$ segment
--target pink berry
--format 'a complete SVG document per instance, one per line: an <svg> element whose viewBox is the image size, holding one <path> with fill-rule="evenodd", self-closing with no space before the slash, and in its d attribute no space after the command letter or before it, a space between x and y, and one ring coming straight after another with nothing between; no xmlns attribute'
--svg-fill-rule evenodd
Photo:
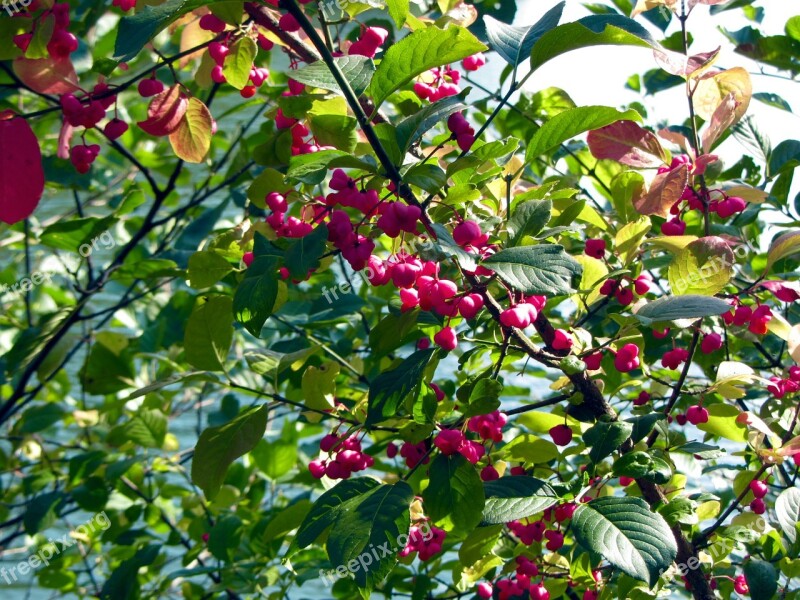
<svg viewBox="0 0 800 600"><path fill-rule="evenodd" d="M717 333L711 333L704 336L700 346L701 350L704 354L708 354L712 353L721 348L723 344L721 335Z"/></svg>
<svg viewBox="0 0 800 600"><path fill-rule="evenodd" d="M756 498L750 503L750 507L752 511L756 514L763 514L766 510L766 506L762 498Z"/></svg>
<svg viewBox="0 0 800 600"><path fill-rule="evenodd" d="M617 301L623 306L628 306L633 302L634 296L633 291L630 287L626 287L617 291L616 296Z"/></svg>
<svg viewBox="0 0 800 600"><path fill-rule="evenodd" d="M626 487L633 483L634 483L635 480L631 477L621 476L619 479L620 484L624 487Z"/></svg>
<svg viewBox="0 0 800 600"><path fill-rule="evenodd" d="M614 362L615 367L619 372L624 373L629 372L639 367L639 348L634 344L630 343L625 345L619 350L617 352Z"/></svg>
<svg viewBox="0 0 800 600"><path fill-rule="evenodd" d="M634 287L636 294L640 296L646 294L650 290L651 284L651 280L649 276L643 274L638 277L634 280Z"/></svg>
<svg viewBox="0 0 800 600"><path fill-rule="evenodd" d="M446 326L434 335L434 341L438 346L447 351L453 351L457 346L457 337L455 332L452 327Z"/></svg>
<svg viewBox="0 0 800 600"><path fill-rule="evenodd" d="M287 13L281 16L279 20L279 28L287 32L292 33L299 31L301 28L301 26L293 15Z"/></svg>
<svg viewBox="0 0 800 600"><path fill-rule="evenodd" d="M484 55L479 52L479 53L469 56L462 60L462 65L465 70L470 71L475 71L486 64L486 59Z"/></svg>
<svg viewBox="0 0 800 600"><path fill-rule="evenodd" d="M137 89L141 97L151 97L160 93L164 90L164 84L160 81L154 78L142 79L138 84Z"/></svg>
<svg viewBox="0 0 800 600"><path fill-rule="evenodd" d="M228 46L221 42L214 41L209 44L208 48L209 56L214 60L216 64L221 65L223 64L225 57L229 54L230 50Z"/></svg>
<svg viewBox="0 0 800 600"><path fill-rule="evenodd" d="M499 474L493 465L488 465L482 469L480 473L480 476L483 481L492 481L500 478Z"/></svg>
<svg viewBox="0 0 800 600"><path fill-rule="evenodd" d="M551 551L556 551L562 547L564 542L564 537L562 533L558 531L553 530L549 530L544 533L545 538L548 539L546 546L547 549Z"/></svg>
<svg viewBox="0 0 800 600"><path fill-rule="evenodd" d="M689 407L686 413L686 418L691 424L696 425L708 422L709 418L709 413L707 409L698 405L694 405Z"/></svg>
<svg viewBox="0 0 800 600"><path fill-rule="evenodd" d="M201 29L215 33L220 33L224 31L226 27L226 23L210 12L209 13L202 16L199 23Z"/></svg>
<svg viewBox="0 0 800 600"><path fill-rule="evenodd" d="M540 584L534 584L530 586L529 593L531 600L549 600L551 596L543 584L539 583Z"/></svg>
<svg viewBox="0 0 800 600"><path fill-rule="evenodd" d="M481 598L485 600L492 598L493 592L493 587L491 583L485 582L480 582L477 587L477 595Z"/></svg>
<svg viewBox="0 0 800 600"><path fill-rule="evenodd" d="M561 329L557 329L554 333L554 338L551 345L555 350L564 350L568 351L572 348L574 341L571 335L566 331Z"/></svg>
<svg viewBox="0 0 800 600"><path fill-rule="evenodd" d="M743 595L749 595L749 588L748 584L744 575L739 575L734 578L734 589L738 594Z"/></svg>
<svg viewBox="0 0 800 600"><path fill-rule="evenodd" d="M686 229L687 224L676 217L676 218L667 221L661 225L661 233L667 236L679 236L684 234Z"/></svg>
<svg viewBox="0 0 800 600"><path fill-rule="evenodd" d="M753 494L755 498L761 498L765 497L768 492L768 488L767 484L763 481L757 479L750 482L749 487Z"/></svg>
<svg viewBox="0 0 800 600"><path fill-rule="evenodd" d="M321 479L325 475L326 467L322 461L317 459L310 462L309 465L309 470L313 477L317 479Z"/></svg>
<svg viewBox="0 0 800 600"><path fill-rule="evenodd" d="M571 442L573 433L570 427L565 424L560 424L550 429L549 433L555 444L559 446L566 446Z"/></svg>
<svg viewBox="0 0 800 600"><path fill-rule="evenodd" d="M606 241L602 239L591 238L586 240L585 247L585 253L589 256L598 259L603 259L606 249Z"/></svg>
<svg viewBox="0 0 800 600"><path fill-rule="evenodd" d="M122 136L126 132L128 128L127 123L121 119L115 118L107 123L104 129L106 136L111 140L115 140Z"/></svg>

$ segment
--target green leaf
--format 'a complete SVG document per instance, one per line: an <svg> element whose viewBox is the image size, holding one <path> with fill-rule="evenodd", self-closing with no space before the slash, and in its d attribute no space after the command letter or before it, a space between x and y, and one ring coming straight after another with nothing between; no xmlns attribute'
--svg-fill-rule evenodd
<svg viewBox="0 0 800 600"><path fill-rule="evenodd" d="M509 246L516 246L520 244L525 236L534 236L541 232L550 220L552 209L552 201L548 199L542 200L533 200L521 203L516 207L512 216L508 221L507 226L509 237Z"/></svg>
<svg viewBox="0 0 800 600"><path fill-rule="evenodd" d="M395 416L402 401L420 384L424 370L434 353L434 348L416 352L408 357L395 369L383 372L370 384L366 425L371 425Z"/></svg>
<svg viewBox="0 0 800 600"><path fill-rule="evenodd" d="M274 442L267 442L261 439L251 453L258 468L268 477L274 480L279 478L293 470L297 462L298 450L296 443L284 441L279 439Z"/></svg>
<svg viewBox="0 0 800 600"><path fill-rule="evenodd" d="M409 337L415 330L419 311L413 310L398 314L389 314L378 323L369 333L369 346L373 351L374 357L381 357L386 355L401 346L411 341Z"/></svg>
<svg viewBox="0 0 800 600"><path fill-rule="evenodd" d="M361 496L378 487L380 483L374 479L366 477L359 477L340 482L320 496L313 505L300 526L283 560L290 558L296 552L312 544L333 522L338 513L348 500Z"/></svg>
<svg viewBox="0 0 800 600"><path fill-rule="evenodd" d="M771 93L753 93L752 98L757 100L772 107L792 113L791 107L787 101L777 94Z"/></svg>
<svg viewBox="0 0 800 600"><path fill-rule="evenodd" d="M493 270L507 283L516 289L526 294L535 294L552 296L573 293L572 278L581 275L582 266L567 254L561 245L541 244L540 245L509 248L500 251L484 260L482 264Z"/></svg>
<svg viewBox="0 0 800 600"><path fill-rule="evenodd" d="M151 448L161 448L164 443L168 427L168 419L159 409L139 409L132 419L125 424L123 434L126 439L133 442L139 446Z"/></svg>
<svg viewBox="0 0 800 600"><path fill-rule="evenodd" d="M783 532L792 543L795 543L797 535L796 525L800 519L800 488L792 487L783 491L778 497L775 503L775 510L778 521Z"/></svg>
<svg viewBox="0 0 800 600"><path fill-rule="evenodd" d="M233 312L237 321L243 324L250 333L258 338L265 321L272 313L278 295L278 281L276 275L280 258L279 251L273 246L260 234L256 234L254 249L254 260L245 272L245 278L238 286L233 299Z"/></svg>
<svg viewBox="0 0 800 600"><path fill-rule="evenodd" d="M53 403L47 403L32 406L25 410L16 428L18 433L27 434L40 432L57 423L64 419L66 412L60 405Z"/></svg>
<svg viewBox="0 0 800 600"><path fill-rule="evenodd" d="M266 429L269 408L266 404L259 407L248 408L233 420L221 426L208 428L201 433L194 451L191 472L192 481L202 489L208 499L213 499L217 494L223 482L229 466L237 459L253 449L262 438Z"/></svg>
<svg viewBox="0 0 800 600"><path fill-rule="evenodd" d="M397 28L401 28L405 23L409 10L410 4L409 0L387 0L387 5L389 13Z"/></svg>
<svg viewBox="0 0 800 600"><path fill-rule="evenodd" d="M452 114L463 110L467 107L459 96L452 96L432 103L402 120L396 126L397 143L404 155L410 146L433 128L436 124L447 119Z"/></svg>
<svg viewBox="0 0 800 600"><path fill-rule="evenodd" d="M326 224L320 224L309 234L299 239L286 249L285 254L285 265L289 270L291 276L297 279L303 280L307 277L309 272L319 267L319 262L320 258L325 252L328 235L328 230Z"/></svg>
<svg viewBox="0 0 800 600"><path fill-rule="evenodd" d="M66 220L60 220L50 225L41 233L40 242L46 246L87 256L99 247L108 249L114 245L114 239L108 231L117 220L115 217L98 218L94 217L88 217Z"/></svg>
<svg viewBox="0 0 800 600"><path fill-rule="evenodd" d="M196 289L202 289L207 288L215 284L233 270L232 265L218 253L213 251L200 251L190 256L188 264L188 281L190 286Z"/></svg>
<svg viewBox="0 0 800 600"><path fill-rule="evenodd" d="M370 83L369 92L373 99L376 109L394 92L422 73L432 68L458 61L468 56L488 49L476 37L463 27L452 25L444 29L432 26L415 31L390 47L386 52Z"/></svg>
<svg viewBox="0 0 800 600"><path fill-rule="evenodd" d="M99 596L101 600L133 600L140 597L140 587L138 575L139 569L152 564L158 557L161 546L156 544L149 544L138 550L132 557L121 561L105 582Z"/></svg>
<svg viewBox="0 0 800 600"><path fill-rule="evenodd" d="M309 113L308 123L312 133L317 143L321 145L333 146L346 152L353 152L357 144L357 135L356 130L357 120L353 117L345 115L325 114L319 114L313 115Z"/></svg>
<svg viewBox="0 0 800 600"><path fill-rule="evenodd" d="M239 90L243 89L249 82L250 73L255 59L258 52L258 48L255 41L248 36L242 36L230 46L230 53L225 57L223 65L223 73L228 84Z"/></svg>
<svg viewBox="0 0 800 600"><path fill-rule="evenodd" d="M534 71L550 60L562 54L581 48L600 45L627 45L645 47L651 47L657 45L646 29L631 19L618 15L593 15L574 22L561 25L545 33L535 44L531 52L530 69Z"/></svg>
<svg viewBox="0 0 800 600"><path fill-rule="evenodd" d="M332 565L348 565L354 560L359 564L354 568L348 567L353 574L356 583L359 587L371 590L389 574L397 561L398 538L401 534L407 535L410 523L409 507L415 495L412 489L404 480L392 485L382 485L359 497L349 500L337 515L329 536L326 547ZM380 549L388 546L390 550L387 556Z"/></svg>
<svg viewBox="0 0 800 600"><path fill-rule="evenodd" d="M208 0L169 0L157 6L146 5L134 14L123 16L118 25L113 59L122 62L131 61L139 55L146 44L150 42L157 34L182 15L206 4Z"/></svg>
<svg viewBox="0 0 800 600"><path fill-rule="evenodd" d="M198 303L187 321L184 338L185 360L198 369L212 371L223 370L223 365L231 346L233 338L233 300L227 296L213 296L203 303Z"/></svg>
<svg viewBox="0 0 800 600"><path fill-rule="evenodd" d="M91 394L111 394L132 386L135 378L135 373L130 355L127 350L128 340L119 333L104 332L98 335L79 374L84 390Z"/></svg>
<svg viewBox="0 0 800 600"><path fill-rule="evenodd" d="M724 300L713 297L697 295L686 295L659 298L642 306L634 315L645 325L651 325L652 323L670 321L682 319L697 319L709 316L717 316L729 311L732 307Z"/></svg>
<svg viewBox="0 0 800 600"><path fill-rule="evenodd" d="M615 476L624 476L638 479L643 478L654 483L661 484L665 484L670 480L672 473L670 466L665 460L651 455L650 453L642 451L634 451L626 454L615 461L613 465L613 472Z"/></svg>
<svg viewBox="0 0 800 600"><path fill-rule="evenodd" d="M612 107L600 106L584 106L566 110L556 115L544 123L536 132L531 139L526 150L526 161L531 161L538 157L547 153L565 142L582 133L603 127L621 120L641 121L641 116L634 110L620 111Z"/></svg>
<svg viewBox="0 0 800 600"><path fill-rule="evenodd" d="M748 427L736 421L740 413L738 408L729 404L713 404L706 407L709 413L709 420L705 423L701 423L697 425L698 429L716 436L742 443L747 441L748 435Z"/></svg>
<svg viewBox="0 0 800 600"><path fill-rule="evenodd" d="M356 95L360 96L367 89L375 71L375 66L371 58L359 55L349 55L333 58L336 65ZM325 62L320 60L295 71L291 75L293 79L306 85L331 91L341 94L341 90L333 75Z"/></svg>
<svg viewBox="0 0 800 600"><path fill-rule="evenodd" d="M776 238L771 244L768 251L766 271L768 272L773 264L777 261L800 252L800 232L796 231L791 231Z"/></svg>
<svg viewBox="0 0 800 600"><path fill-rule="evenodd" d="M625 420L633 425L633 429L630 436L634 444L639 442L650 434L658 422L667 418L662 412L654 412Z"/></svg>
<svg viewBox="0 0 800 600"><path fill-rule="evenodd" d="M645 216L641 216L636 220L626 224L616 233L614 243L614 249L619 255L624 265L628 266L637 254L641 244L652 227L650 219Z"/></svg>
<svg viewBox="0 0 800 600"><path fill-rule="evenodd" d="M214 125L214 121L208 108L202 101L195 97L191 97L188 102L188 106L179 127L168 136L175 155L189 163L201 163L207 155L211 146L212 132Z"/></svg>
<svg viewBox="0 0 800 600"><path fill-rule="evenodd" d="M784 140L777 145L772 152L769 163L769 177L772 178L785 171L790 171L796 168L800 163L800 141L796 140Z"/></svg>
<svg viewBox="0 0 800 600"><path fill-rule="evenodd" d="M496 525L479 527L470 532L461 544L458 551L458 555L462 565L469 566L473 565L485 557L491 555L491 551L497 543L504 528L503 525Z"/></svg>
<svg viewBox="0 0 800 600"><path fill-rule="evenodd" d="M427 513L436 523L448 530L453 529L464 532L474 529L481 520L484 507L484 491L481 479L475 467L459 453L448 456L439 453L429 467L430 483L423 493L424 505Z"/></svg>
<svg viewBox="0 0 800 600"><path fill-rule="evenodd" d="M338 158L351 156L347 153L340 150L322 150L314 153L292 156L286 176L292 178L298 179L307 183L319 183L316 181L318 174L326 172L331 162ZM309 180L308 176L314 176Z"/></svg>
<svg viewBox="0 0 800 600"><path fill-rule="evenodd" d="M598 463L618 449L631 435L633 431L633 424L625 422L605 422L599 421L583 434L583 439L586 445L591 448L589 456L593 463Z"/></svg>
<svg viewBox="0 0 800 600"><path fill-rule="evenodd" d="M484 483L484 491L486 499L483 511L483 523L497 524L525 518L545 510L558 502L559 498L553 489L544 481L533 477L523 476L511 476Z"/></svg>
<svg viewBox="0 0 800 600"><path fill-rule="evenodd" d="M466 405L461 408L464 417L488 414L499 408L501 403L500 398L503 388L503 384L495 379L485 377L478 380L472 388Z"/></svg>
<svg viewBox="0 0 800 600"><path fill-rule="evenodd" d="M497 52L504 60L514 67L518 66L522 61L528 58L534 45L544 34L557 26L566 3L562 1L547 12L536 24L525 27L507 25L488 15L483 16L486 27L486 32L491 48Z"/></svg>
<svg viewBox="0 0 800 600"><path fill-rule="evenodd" d="M677 252L668 269L668 278L672 292L678 295L694 294L699 295L712 296L724 289L733 275L733 268L735 264L734 254L729 245L724 239L716 236L709 236L695 240Z"/></svg>
<svg viewBox="0 0 800 600"><path fill-rule="evenodd" d="M642 499L630 497L604 497L579 505L573 516L572 526L576 539L583 547L608 561L612 565L628 575L653 587L661 574L676 558L677 548L673 535L666 521L659 514L653 513Z"/></svg>
<svg viewBox="0 0 800 600"><path fill-rule="evenodd" d="M775 596L777 591L779 574L774 566L769 562L750 558L745 564L743 568L745 577L750 591L749 595L754 600L772 600Z"/></svg>

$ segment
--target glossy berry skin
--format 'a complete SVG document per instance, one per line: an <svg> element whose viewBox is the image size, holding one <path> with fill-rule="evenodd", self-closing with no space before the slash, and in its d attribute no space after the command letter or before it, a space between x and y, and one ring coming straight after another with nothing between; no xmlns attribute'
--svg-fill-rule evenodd
<svg viewBox="0 0 800 600"><path fill-rule="evenodd" d="M107 123L104 129L106 136L111 140L115 140L122 136L127 130L129 126L123 120L116 118Z"/></svg>
<svg viewBox="0 0 800 600"><path fill-rule="evenodd" d="M761 498L756 498L750 503L750 507L753 512L758 515L763 514L766 510L766 506L764 500Z"/></svg>
<svg viewBox="0 0 800 600"><path fill-rule="evenodd" d="M606 249L606 241L602 239L589 238L585 244L585 254L596 259L601 259L604 257Z"/></svg>
<svg viewBox="0 0 800 600"><path fill-rule="evenodd" d="M587 370L599 370L602 362L603 356L602 352L596 352L582 358L586 366Z"/></svg>
<svg viewBox="0 0 800 600"><path fill-rule="evenodd" d="M210 13L209 14L203 15L200 20L199 25L201 29L215 33L220 33L224 31L226 27L226 23L214 15Z"/></svg>
<svg viewBox="0 0 800 600"><path fill-rule="evenodd" d="M574 341L569 333L562 329L557 329L554 333L554 338L551 345L555 350L568 351L572 348Z"/></svg>
<svg viewBox="0 0 800 600"><path fill-rule="evenodd" d="M490 583L486 582L482 582L477 585L476 593L479 597L485 600L492 598L493 592L493 587Z"/></svg>
<svg viewBox="0 0 800 600"><path fill-rule="evenodd" d="M482 469L480 473L480 476L483 481L491 481L496 480L501 477L493 465L488 465Z"/></svg>
<svg viewBox="0 0 800 600"><path fill-rule="evenodd" d="M571 428L564 424L560 424L550 429L549 433L555 444L559 446L566 446L571 442L573 434Z"/></svg>
<svg viewBox="0 0 800 600"><path fill-rule="evenodd" d="M639 367L639 348L634 344L627 344L618 350L614 360L615 368L621 373L629 372Z"/></svg>
<svg viewBox="0 0 800 600"><path fill-rule="evenodd" d="M765 497L768 492L768 488L767 484L763 481L759 480L754 480L750 482L749 487L753 494L755 498L761 498Z"/></svg>
<svg viewBox="0 0 800 600"><path fill-rule="evenodd" d="M549 541L546 544L546 548L551 551L556 551L560 549L563 545L564 541L564 537L562 533L558 531L553 530L549 530L544 533L545 538Z"/></svg>
<svg viewBox="0 0 800 600"><path fill-rule="evenodd" d="M686 418L691 424L696 425L708 422L709 418L709 414L707 409L703 407L698 405L693 406L689 407L686 413Z"/></svg>
<svg viewBox="0 0 800 600"><path fill-rule="evenodd" d="M743 595L749 595L749 587L747 583L746 579L744 575L739 575L734 578L734 589L738 594Z"/></svg>
<svg viewBox="0 0 800 600"><path fill-rule="evenodd" d="M164 84L160 81L153 78L141 80L138 84L137 89L141 97L145 98L154 96L160 93L164 90Z"/></svg>
<svg viewBox="0 0 800 600"><path fill-rule="evenodd" d="M710 354L718 350L722 347L723 343L721 335L717 333L711 333L704 336L700 346L701 350L704 354Z"/></svg>
<svg viewBox="0 0 800 600"><path fill-rule="evenodd" d="M538 584L531 585L529 592L531 600L550 600L550 594L542 583Z"/></svg>
<svg viewBox="0 0 800 600"><path fill-rule="evenodd" d="M462 60L462 65L465 70L470 71L475 71L477 70L486 64L486 59L483 53L478 53L473 55L469 56Z"/></svg>

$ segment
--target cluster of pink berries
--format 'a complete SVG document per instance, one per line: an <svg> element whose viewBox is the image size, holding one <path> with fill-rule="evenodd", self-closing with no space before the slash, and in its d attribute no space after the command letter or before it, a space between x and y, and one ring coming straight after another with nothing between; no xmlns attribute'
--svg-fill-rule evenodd
<svg viewBox="0 0 800 600"><path fill-rule="evenodd" d="M227 42L219 41L212 41L208 47L208 52L215 65L212 69L211 74L211 78L215 83L222 84L227 82L226 78L223 72L223 67L225 59L230 52ZM244 86L240 91L240 95L244 98L251 98L269 77L270 73L268 69L264 67L257 67L253 64L250 69L249 78L251 85ZM203 25L203 20L209 18L208 21L217 20L214 22L207 22L206 27L212 27L219 28L217 21L222 24L223 32L226 24L213 15L207 13L201 20L201 28ZM271 48L272 42L261 36Z"/></svg>
<svg viewBox="0 0 800 600"><path fill-rule="evenodd" d="M604 281L600 289L601 294L607 296L614 296L622 306L628 306L633 302L635 295L642 296L649 292L652 282L651 277L645 273L632 280L629 278L622 278L621 280L609 279Z"/></svg>
<svg viewBox="0 0 800 600"><path fill-rule="evenodd" d="M351 44L348 50L348 55L360 55L370 58L374 58L378 51L387 39L389 33L386 29L379 27L366 27L357 41Z"/></svg>
<svg viewBox="0 0 800 600"><path fill-rule="evenodd" d="M614 366L617 371L621 373L627 373L639 367L640 363L638 346L631 343L627 343L614 353ZM603 357L603 351L597 351L583 357L582 359L586 366L587 370L595 371L600 369L601 364Z"/></svg>
<svg viewBox="0 0 800 600"><path fill-rule="evenodd" d="M525 298L511 307L502 311L500 315L500 322L507 327L514 327L520 329L524 329L534 322L547 302L545 296L530 296Z"/></svg>
<svg viewBox="0 0 800 600"><path fill-rule="evenodd" d="M481 582L477 587L476 591L478 596L485 599L492 598L496 587L497 593L497 597L501 600L508 600L512 598L523 597L527 591L530 600L549 600L550 594L541 582L537 583L531 582L531 578L537 575L529 575L521 573L518 566L516 577L508 579L502 579L497 581L494 586L487 582ZM520 562L520 558L529 561L538 576L538 568L525 557L519 556L517 560L518 565L523 566L523 569L531 570L526 568L527 563Z"/></svg>
<svg viewBox="0 0 800 600"><path fill-rule="evenodd" d="M292 155L297 155L312 154L322 150L333 149L332 146L319 145L307 126L296 119L285 115L279 108L274 118L277 130L290 130L292 141L291 151ZM304 89L303 85L296 82L292 83L290 79L289 93L294 89Z"/></svg>
<svg viewBox="0 0 800 600"><path fill-rule="evenodd" d="M348 479L353 472L362 471L374 465L374 458L362 451L361 444L357 437L353 436L345 438L333 433L324 436L320 442L320 451L329 453L329 458L325 460L315 459L309 463L309 470L314 477L319 479L326 476L332 479Z"/></svg>
<svg viewBox="0 0 800 600"><path fill-rule="evenodd" d="M501 442L503 438L502 429L507 422L507 415L497 410L485 415L474 416L469 419L467 423L468 430L477 434L484 440L490 440L496 443Z"/></svg>
<svg viewBox="0 0 800 600"><path fill-rule="evenodd" d="M763 499L767 494L769 490L768 485L762 480L755 479L750 482L749 487L754 496L754 500L749 505L752 511L756 514L763 514L766 510L766 506Z"/></svg>
<svg viewBox="0 0 800 600"><path fill-rule="evenodd" d="M789 367L789 378L782 378L774 376L770 378L771 383L766 387L776 398L781 399L787 394L794 393L800 389L800 367L796 366Z"/></svg>
<svg viewBox="0 0 800 600"><path fill-rule="evenodd" d="M416 94L420 99L432 102L448 97L456 95L460 92L459 84L461 75L459 71L448 66L432 69L423 77L431 82L418 81L414 84L413 89Z"/></svg>
<svg viewBox="0 0 800 600"><path fill-rule="evenodd" d="M473 55L467 57L462 60L462 67L467 71L473 72L478 70L486 64L486 58L484 54L479 52Z"/></svg>
<svg viewBox="0 0 800 600"><path fill-rule="evenodd" d="M738 299L733 299L734 308L730 311L722 315L724 322L728 325L747 326L749 331L757 335L763 335L767 333L768 329L768 324L772 317L772 312L768 305L757 305L754 309L747 305L739 304Z"/></svg>
<svg viewBox="0 0 800 600"><path fill-rule="evenodd" d="M287 216L288 204L285 198L282 194L275 192L271 192L266 197L265 202L272 212L265 220L270 226L278 237L295 238L301 238L310 234L313 230L313 226L299 218L294 216Z"/></svg>
<svg viewBox="0 0 800 600"><path fill-rule="evenodd" d="M447 456L459 453L467 459L470 463L475 464L483 457L486 451L484 446L481 443L467 439L462 431L455 429L443 429L437 436L434 441L434 445L439 449L442 454Z"/></svg>
<svg viewBox="0 0 800 600"><path fill-rule="evenodd" d="M404 442L399 450L399 456L405 459L405 463L408 468L412 468L421 463L427 465L430 461L429 453L424 441L416 444L408 442ZM392 458L398 455L398 450L396 444L390 443L387 449L387 457Z"/></svg>
<svg viewBox="0 0 800 600"><path fill-rule="evenodd" d="M82 127L89 129L96 127L101 120L105 118L106 112L116 101L116 95L106 95L109 86L103 82L94 87L92 94L87 94L81 99L70 93L61 96L60 103L65 122L71 127ZM101 148L97 145L84 145L73 146L70 151L70 160L77 171L82 174L88 172L92 164L99 154ZM104 128L104 132L107 138L113 141L123 135L128 130L128 124L116 117L107 122Z"/></svg>
<svg viewBox="0 0 800 600"><path fill-rule="evenodd" d="M424 526L429 528L429 533L425 535L419 526L413 524L410 528L408 541L406 545L399 553L399 557L405 557L416 551L420 560L425 561L429 560L434 556L441 552L443 544L446 538L446 532L442 529L435 527L429 522Z"/></svg>
<svg viewBox="0 0 800 600"><path fill-rule="evenodd" d="M475 141L475 132L462 113L456 112L449 117L447 123L448 128L452 134L461 150L465 152L471 148Z"/></svg>
<svg viewBox="0 0 800 600"><path fill-rule="evenodd" d="M45 10L34 22L34 31L15 35L13 39L14 44L23 52L27 51L35 33L35 27L39 24L44 23L46 18L52 14L54 18L54 28L46 47L49 55L55 60L63 60L78 49L78 40L76 36L68 31L70 20L69 12L70 8L69 3L55 3L50 10Z"/></svg>
<svg viewBox="0 0 800 600"><path fill-rule="evenodd" d="M684 348L675 348L665 352L662 357L661 362L662 366L670 369L677 370L681 364L688 360L689 356L688 350Z"/></svg>

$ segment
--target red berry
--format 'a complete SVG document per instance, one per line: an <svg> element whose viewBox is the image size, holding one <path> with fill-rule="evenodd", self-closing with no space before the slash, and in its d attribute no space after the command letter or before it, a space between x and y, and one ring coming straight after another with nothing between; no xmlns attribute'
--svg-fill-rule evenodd
<svg viewBox="0 0 800 600"><path fill-rule="evenodd" d="M451 351L456 348L458 343L456 334L452 327L446 326L434 335L434 342L443 349L447 351Z"/></svg>
<svg viewBox="0 0 800 600"><path fill-rule="evenodd" d="M596 352L584 357L583 360L588 370L599 370L603 356L602 352Z"/></svg>
<svg viewBox="0 0 800 600"><path fill-rule="evenodd" d="M704 336L700 346L701 350L704 354L708 354L712 353L721 348L723 344L721 335L717 333L711 333Z"/></svg>
<svg viewBox="0 0 800 600"><path fill-rule="evenodd" d="M639 367L639 348L634 344L630 343L625 345L619 350L618 350L614 360L614 364L617 371L624 373L629 372Z"/></svg>
<svg viewBox="0 0 800 600"><path fill-rule="evenodd" d="M768 488L767 484L763 481L757 479L750 482L749 487L756 499L757 498L763 498L768 492Z"/></svg>
<svg viewBox="0 0 800 600"><path fill-rule="evenodd" d="M104 129L106 136L111 140L115 140L122 136L127 130L129 126L123 120L116 118L107 123Z"/></svg>
<svg viewBox="0 0 800 600"><path fill-rule="evenodd" d="M756 514L762 514L766 511L766 507L763 498L756 498L750 503L750 507L752 511Z"/></svg>
<svg viewBox="0 0 800 600"><path fill-rule="evenodd" d="M162 82L154 78L147 78L149 79L144 79L139 82L137 88L141 97L150 97L159 94L164 90L164 86Z"/></svg>
<svg viewBox="0 0 800 600"><path fill-rule="evenodd" d="M561 329L557 329L554 333L554 338L551 345L555 350L564 350L568 351L572 348L574 341L571 335L566 331Z"/></svg>
<svg viewBox="0 0 800 600"><path fill-rule="evenodd" d="M199 25L201 29L215 33L220 33L224 31L226 27L226 23L210 12L209 13L202 16L199 22Z"/></svg>
<svg viewBox="0 0 800 600"><path fill-rule="evenodd" d="M550 429L549 433L555 444L559 446L566 446L571 442L573 433L570 427L565 424L560 424Z"/></svg>
<svg viewBox="0 0 800 600"><path fill-rule="evenodd" d="M499 479L499 474L493 465L488 465L482 469L480 473L480 476L483 481L491 481Z"/></svg>
<svg viewBox="0 0 800 600"><path fill-rule="evenodd" d="M252 85L248 85L240 90L240 95L244 98L251 98L256 94L257 90L256 86Z"/></svg>
<svg viewBox="0 0 800 600"><path fill-rule="evenodd" d="M606 241L598 238L591 238L586 240L585 247L585 253L589 256L598 259L603 259L606 249Z"/></svg>
<svg viewBox="0 0 800 600"><path fill-rule="evenodd" d="M696 425L708 422L709 418L709 413L707 409L698 405L694 405L689 407L686 413L686 418L691 424Z"/></svg>

